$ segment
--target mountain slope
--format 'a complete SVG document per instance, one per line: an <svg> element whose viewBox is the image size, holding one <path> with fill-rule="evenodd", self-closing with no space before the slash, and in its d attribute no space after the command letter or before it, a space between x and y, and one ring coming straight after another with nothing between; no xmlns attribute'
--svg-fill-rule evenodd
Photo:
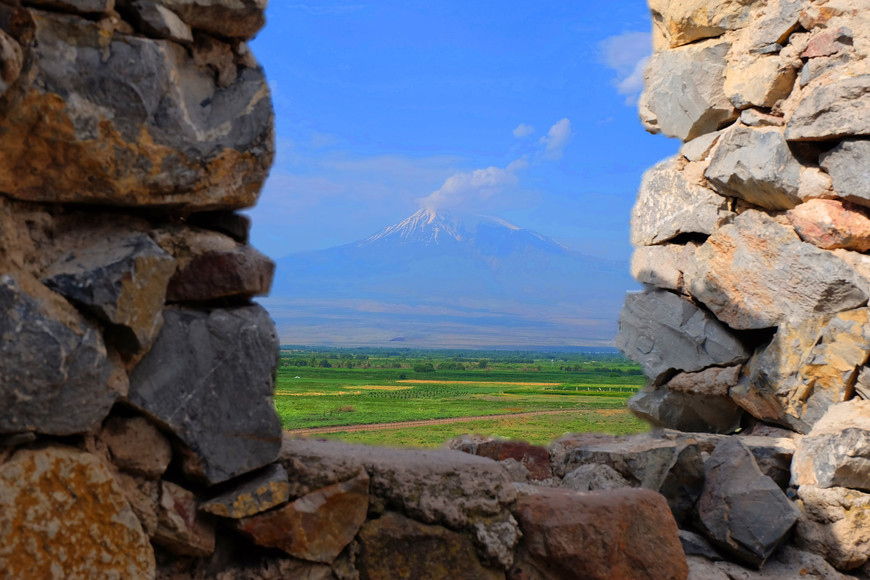
<svg viewBox="0 0 870 580"><path fill-rule="evenodd" d="M398 340L420 346L531 346L607 345L616 332L616 319L625 291L636 287L628 274L628 264L603 260L572 252L547 237L494 218L458 216L422 209L410 217L359 242L319 251L293 254L280 260L271 297L263 301L277 322L282 342L300 344L384 344Z"/></svg>

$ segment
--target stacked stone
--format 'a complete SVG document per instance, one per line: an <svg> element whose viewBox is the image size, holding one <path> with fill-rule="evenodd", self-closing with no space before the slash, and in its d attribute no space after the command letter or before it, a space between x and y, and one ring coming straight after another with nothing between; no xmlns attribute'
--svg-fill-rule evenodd
<svg viewBox="0 0 870 580"><path fill-rule="evenodd" d="M870 488L864 463L870 455L870 373L867 366L870 355L870 257L870 3L865 0L649 0L654 22L654 52L646 71L646 88L639 102L640 116L647 130L685 141L678 154L647 171L632 214L633 274L647 289L626 299L617 345L642 365L651 383L629 403L633 411L657 425L678 430L727 434L771 424L797 435L790 483L799 515L794 542L846 571L865 565L870 554L870 525L865 524ZM706 464L706 472L739 473L726 456L717 461L718 447ZM717 532L703 522L695 526L716 541ZM702 520L710 505L701 501L695 508Z"/></svg>
<svg viewBox="0 0 870 580"><path fill-rule="evenodd" d="M667 501L651 490L585 493L515 485L499 462L454 451L381 450L322 442L284 441L272 398L279 343L271 319L251 298L268 292L275 265L247 244L249 221L235 211L254 204L273 157L273 116L267 83L245 43L262 25L264 0L0 0L0 578L262 578L594 578L685 579L687 566Z"/></svg>
<svg viewBox="0 0 870 580"><path fill-rule="evenodd" d="M0 575L4 578L153 578L158 554L205 556L215 549L215 520L203 504L219 483L232 490L251 477L270 477L281 445L281 427L271 402L278 339L267 313L249 299L268 292L275 264L247 244L249 220L234 211L254 204L273 157L273 112L266 79L244 42L262 27L265 1L133 0L0 0L0 539Z"/></svg>

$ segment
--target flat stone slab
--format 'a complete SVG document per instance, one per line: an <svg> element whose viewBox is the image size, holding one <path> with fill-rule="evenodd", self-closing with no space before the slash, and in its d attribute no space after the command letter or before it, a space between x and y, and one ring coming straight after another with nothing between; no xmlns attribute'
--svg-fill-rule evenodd
<svg viewBox="0 0 870 580"><path fill-rule="evenodd" d="M199 505L200 510L222 517L237 519L252 516L282 504L288 500L290 488L286 470L279 464L271 464L259 472L244 478L229 490Z"/></svg>
<svg viewBox="0 0 870 580"><path fill-rule="evenodd" d="M837 195L845 199L864 206L870 206L870 140L860 139L844 140L831 150L820 155L820 165L831 177L834 190Z"/></svg>
<svg viewBox="0 0 870 580"><path fill-rule="evenodd" d="M371 477L371 494L391 504L400 505L408 515L427 523L441 523L453 528L465 527L476 516L495 516L501 514L516 497L516 492L504 469L496 461L457 451L439 450L392 449L285 437L279 460L287 470L291 481L291 497L298 497L320 488L352 478L364 467Z"/></svg>
<svg viewBox="0 0 870 580"><path fill-rule="evenodd" d="M177 436L190 450L184 466L189 473L211 484L219 483L268 464L276 459L281 443L281 426L272 401L273 379L277 362L278 341L273 324L266 311L260 305L213 310L170 308L164 314L165 323L153 347L131 373L129 402Z"/></svg>
<svg viewBox="0 0 870 580"><path fill-rule="evenodd" d="M820 85L810 90L802 98L787 124L785 136L790 141L832 140L851 136L870 135L870 74L851 77L845 77L834 82Z"/></svg>

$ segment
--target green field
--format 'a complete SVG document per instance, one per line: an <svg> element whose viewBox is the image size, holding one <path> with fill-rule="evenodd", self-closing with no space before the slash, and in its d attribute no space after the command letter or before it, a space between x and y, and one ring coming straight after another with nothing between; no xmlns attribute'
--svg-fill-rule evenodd
<svg viewBox="0 0 870 580"><path fill-rule="evenodd" d="M648 426L625 411L625 402L645 381L638 366L614 354L561 354L460 351L422 351L371 349L318 350L286 347L282 349L277 378L276 407L286 430L331 426L350 426L461 417L496 416L501 417L471 422L385 430L319 435L353 441L395 446L437 446L455 435L474 432L545 443L566 432L594 431L628 433L646 430ZM505 415L520 413L559 410L565 414L514 418Z"/></svg>

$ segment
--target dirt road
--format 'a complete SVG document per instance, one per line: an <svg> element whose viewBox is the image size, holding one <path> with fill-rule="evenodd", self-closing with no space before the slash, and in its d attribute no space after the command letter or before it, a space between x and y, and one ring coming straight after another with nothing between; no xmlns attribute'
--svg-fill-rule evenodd
<svg viewBox="0 0 870 580"><path fill-rule="evenodd" d="M350 432L370 431L447 424L497 419L509 417L525 417L571 413L578 412L579 408L572 410L559 410L513 413L479 416L463 417L410 421L344 426L334 426L289 430L284 432L291 435L305 435L323 433Z"/></svg>

